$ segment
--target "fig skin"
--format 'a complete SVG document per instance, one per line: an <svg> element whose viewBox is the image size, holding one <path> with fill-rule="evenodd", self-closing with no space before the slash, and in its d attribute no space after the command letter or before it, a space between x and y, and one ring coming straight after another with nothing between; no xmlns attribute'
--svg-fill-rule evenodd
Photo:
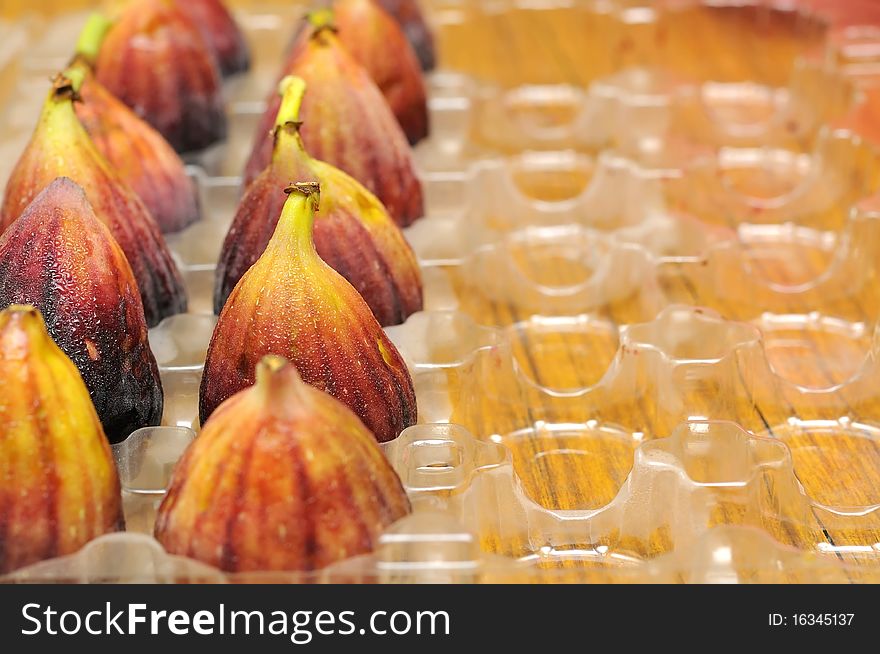
<svg viewBox="0 0 880 654"><path fill-rule="evenodd" d="M306 382L333 395L356 413L380 442L391 440L417 421L417 407L413 383L405 363L357 291L318 256L312 237L318 200L318 184L301 182L288 188L290 195L266 250L235 287L221 313L209 347L200 392L200 417L203 424L224 400L254 383L254 369L264 355L273 354L289 358Z"/></svg>
<svg viewBox="0 0 880 654"><path fill-rule="evenodd" d="M78 371L48 336L38 310L28 306L11 306L0 312L0 475L0 514L3 528L0 532L0 574L47 559L73 553L94 538L123 528L123 512L119 479L109 446Z"/></svg>
<svg viewBox="0 0 880 654"><path fill-rule="evenodd" d="M256 385L232 396L215 411L175 468L170 486L157 514L155 536L169 553L191 557L230 572L275 571L312 571L374 549L384 529L411 511L401 482L369 432L354 413L336 399L302 382L294 366L280 357L265 357L257 366Z"/></svg>
<svg viewBox="0 0 880 654"><path fill-rule="evenodd" d="M178 153L202 150L225 138L228 131L218 64L200 29L176 3L165 0L135 0L127 5L102 44L95 68L97 79L112 93L164 136Z"/></svg>
<svg viewBox="0 0 880 654"><path fill-rule="evenodd" d="M192 21L201 28L202 34L215 56L223 76L230 76L249 70L251 60L249 47L243 33L225 4L220 0L176 0L178 6L185 11Z"/></svg>
<svg viewBox="0 0 880 654"><path fill-rule="evenodd" d="M417 0L373 0L395 18L402 28L417 55L421 66L424 71L433 71L436 66L436 55L433 34L428 26Z"/></svg>
<svg viewBox="0 0 880 654"><path fill-rule="evenodd" d="M81 92L82 102L75 105L76 113L95 145L119 175L141 199L164 233L177 232L198 221L201 213L195 185L187 173L183 161L159 133L138 117L89 74L85 79Z"/></svg>
<svg viewBox="0 0 880 654"><path fill-rule="evenodd" d="M0 238L0 307L16 304L30 304L44 315L49 335L79 369L110 442L120 442L139 427L160 425L163 409L163 393L156 361L149 346L147 328L136 283L126 258L108 230L95 215L81 188L65 177L52 182Z"/></svg>
<svg viewBox="0 0 880 654"><path fill-rule="evenodd" d="M301 117L304 124L301 134L307 151L315 158L337 167L355 178L380 200L397 224L405 228L424 215L423 191L417 175L411 149L403 132L382 94L369 75L348 53L328 25L323 25L311 32L309 38L297 48L286 74L302 78L310 90L303 103ZM245 171L245 182L248 186L270 164L273 147L272 129L282 101L274 90L267 102L267 108L257 129L254 147Z"/></svg>
<svg viewBox="0 0 880 654"><path fill-rule="evenodd" d="M148 326L155 326L165 318L186 311L187 304L183 281L157 225L142 201L120 178L97 149L76 116L73 105L81 79L58 76L45 103L34 135L15 167L9 179L0 213L0 233L11 225L42 190L58 177L67 176L81 186L97 216L107 225L131 265L139 289Z"/></svg>
<svg viewBox="0 0 880 654"><path fill-rule="evenodd" d="M88 20L80 35L75 56L67 73L81 76L83 80L79 93L81 102L75 103L76 114L97 148L127 185L139 196L164 233L177 232L200 219L200 209L196 187L187 174L184 163L164 138L96 80L93 73L93 66L107 32L113 23L101 14L93 14Z"/></svg>
<svg viewBox="0 0 880 654"><path fill-rule="evenodd" d="M320 10L313 13L300 33L285 66L285 70L293 68L293 62L313 31L327 25L335 29L338 38L348 52L369 74L382 93L412 146L429 136L429 123L427 94L420 64L400 25L375 0L335 0L331 10Z"/></svg>
<svg viewBox="0 0 880 654"><path fill-rule="evenodd" d="M421 275L416 257L400 230L375 196L347 174L329 165L309 157L300 136L299 108L305 94L305 84L300 78L285 78L283 84L285 97L276 122L272 163L250 186L241 201L234 220L225 240L218 265L215 295L215 312L219 314L232 290L247 270L259 259L275 230L286 199L284 191L290 179L316 181L322 185L322 208L316 217L314 238L318 254L360 293L382 326L398 325L423 307Z"/></svg>

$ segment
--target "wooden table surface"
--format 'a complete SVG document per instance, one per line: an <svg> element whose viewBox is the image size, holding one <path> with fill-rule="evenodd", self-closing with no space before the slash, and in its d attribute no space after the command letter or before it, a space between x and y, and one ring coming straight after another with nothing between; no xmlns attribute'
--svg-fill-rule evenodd
<svg viewBox="0 0 880 654"><path fill-rule="evenodd" d="M494 15L472 8L464 24L448 26L439 33L445 64L505 86L548 83L584 86L599 77L633 65L667 67L683 79L755 83L786 87L799 60L823 52L834 28L802 14L759 8L699 8L694 6L642 24L637 13L628 15L633 24L624 25L618 17L576 8L510 11ZM510 447L526 493L540 505L555 509L595 509L612 501L629 473L637 440L585 431L557 437L545 430L524 439L504 436L538 416L559 416L573 423L599 419L601 423L648 426L646 438L666 435L676 420L663 415L662 401L636 386L630 395L607 393L601 402L565 403L539 391L528 394L530 407L495 401L512 390L484 388L489 399L477 400L468 384L456 419L484 437L493 434ZM786 399L708 383L692 399L693 415L738 421L759 434L781 438L791 447L797 476L816 500L872 505L880 501L880 443L842 433L814 434L786 424L789 418L831 421L845 415L858 422L878 422L880 405L873 389L846 388L830 406L814 406L800 398ZM614 359L619 343L612 331L592 338L562 333L537 334L525 328L513 330L512 341L517 363L528 378L549 389L588 388L600 380ZM817 298L807 307L799 299L765 308L745 277L732 269L719 280L731 293L714 293L673 275L663 281L665 291L679 303L710 306L723 315L743 320L766 309L784 313L819 312L873 325L878 316L875 296L868 292L839 302ZM838 521L812 511L804 523L791 518L771 481L753 502L764 509L761 525L779 542L813 552L827 545L873 545L880 542L880 520ZM787 335L798 347L771 350L771 364L789 381L811 388L824 388L840 382L855 371L854 362L870 355L870 329L866 337L849 343L856 351L843 360L838 339L802 331ZM855 193L824 209L804 210L789 219L841 232L851 204L876 190L876 152L867 145L852 170L868 178L853 186ZM807 250L778 258L756 259L756 273L783 286L818 277L829 264L829 254ZM505 326L529 318L514 306L494 302L481 295L463 274L453 274L463 308L481 323ZM589 542L571 543L572 549L591 549L604 545L624 556L651 557L668 551L675 536L661 530L645 540L611 532ZM699 178L690 178L683 190L692 208L702 206L704 220L733 227L749 218L711 204L713 186L702 186ZM520 264L547 284L563 283L579 275L572 262L525 261ZM522 534L501 536L490 528L483 535L485 547L506 555L524 556L534 547ZM537 182L519 186L536 197L575 197L589 180L575 177L553 180L550 190ZM708 524L756 524L755 515L720 500ZM738 189L746 195L771 198L775 191L770 172L738 180ZM646 319L626 301L602 308L599 314L618 326ZM843 125L867 109L833 108L828 119ZM546 566L590 567L561 555L556 565L548 557ZM786 144L810 152L816 143L814 137ZM711 345L691 344L694 357L711 356ZM733 303L724 298L741 294L755 303ZM842 552L837 558L851 563L858 558ZM502 380L488 372L481 382ZM774 345L785 340L786 334L774 334ZM808 571L791 579L814 579ZM816 88L816 103L827 89ZM857 533L848 526L861 524Z"/></svg>

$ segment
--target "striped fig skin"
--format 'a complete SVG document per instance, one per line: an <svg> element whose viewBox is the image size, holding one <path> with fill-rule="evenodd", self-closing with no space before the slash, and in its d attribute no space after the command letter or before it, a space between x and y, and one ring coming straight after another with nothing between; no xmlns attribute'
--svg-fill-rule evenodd
<svg viewBox="0 0 880 654"><path fill-rule="evenodd" d="M224 400L254 383L255 364L265 355L273 354L289 358L306 382L334 396L355 412L380 441L392 440L418 419L413 383L404 361L356 290L318 256L312 238L316 197L294 191L288 199L273 236L262 255L235 287L221 313L209 347L200 392L200 416L203 423Z"/></svg>
<svg viewBox="0 0 880 654"><path fill-rule="evenodd" d="M163 410L163 394L156 361L149 346L147 328L136 283L126 258L108 230L95 215L82 190L68 178L59 178L34 200L21 217L0 238L0 307L16 304L30 304L44 315L49 334L80 371L109 440L120 442L138 428L160 424Z"/></svg>
<svg viewBox="0 0 880 654"><path fill-rule="evenodd" d="M120 18L104 39L96 64L96 77L105 87L161 133L177 152L189 152L203 149L225 138L227 127L219 67L199 28L177 4L163 0L135 0L126 6Z"/></svg>
<svg viewBox="0 0 880 654"><path fill-rule="evenodd" d="M286 199L285 188L291 179L320 182L322 190L321 210L316 217L314 238L317 250L322 259L343 276L362 296L382 326L401 324L412 314L423 308L421 275L415 255L400 230L376 198L354 179L330 165L311 159L305 151L295 123L287 122L276 127L275 152L271 164L248 189L241 202L225 241L218 264L214 311L219 314L233 288L264 251L275 229ZM293 102L302 100L302 91L289 90Z"/></svg>
<svg viewBox="0 0 880 654"><path fill-rule="evenodd" d="M378 198L398 225L406 227L424 215L423 191L416 173L412 152L405 135L381 93L366 71L347 52L330 30L322 29L314 32L307 42L298 47L286 73L304 79L309 89L300 114L303 122L302 136L307 151L315 158L338 167L356 179ZM245 184L250 184L270 163L273 148L272 129L281 101L274 90L267 102L267 108L258 126L253 150L245 171Z"/></svg>
<svg viewBox="0 0 880 654"><path fill-rule="evenodd" d="M383 94L411 144L415 144L426 138L429 133L427 94L424 81L417 56L397 22L372 0L339 0L334 5L335 20L340 39L348 51L368 72Z"/></svg>
<svg viewBox="0 0 880 654"><path fill-rule="evenodd" d="M137 116L88 72L80 92L82 102L75 104L75 112L97 148L117 173L141 199L164 233L179 231L200 219L200 209L196 187L187 174L183 161L159 133Z"/></svg>
<svg viewBox="0 0 880 654"><path fill-rule="evenodd" d="M436 66L436 56L433 36L428 26L417 0L374 0L396 19L403 29L414 50L424 71L432 71Z"/></svg>
<svg viewBox="0 0 880 654"><path fill-rule="evenodd" d="M411 510L400 481L370 433L349 409L327 394L310 387L300 379L294 366L277 357L268 357L259 364L256 385L231 397L216 410L176 467L168 492L158 512L154 535L169 553L191 557L230 572L317 570L344 559L373 551L383 530Z"/></svg>
<svg viewBox="0 0 880 654"><path fill-rule="evenodd" d="M219 0L177 0L177 4L201 30L203 36L217 59L222 75L228 76L247 71L250 65L250 51L244 35L225 4Z"/></svg>
<svg viewBox="0 0 880 654"><path fill-rule="evenodd" d="M165 318L186 311L187 303L183 281L156 223L140 199L120 178L96 148L76 116L72 101L73 91L63 77L58 79L45 104L36 131L9 178L0 214L0 232L7 229L42 190L58 177L67 176L81 186L96 214L108 227L127 258L137 282L148 326L155 326Z"/></svg>
<svg viewBox="0 0 880 654"><path fill-rule="evenodd" d="M95 537L123 528L122 501L116 467L100 423L76 368L49 338L38 311L31 307L13 306L0 313L0 480L0 574L47 559L73 553Z"/></svg>
<svg viewBox="0 0 880 654"><path fill-rule="evenodd" d="M215 291L215 312L219 314L232 290L244 274L260 257L274 232L286 197L283 189L289 179L313 180L322 182L322 209L316 220L314 237L317 250L322 259L343 276L360 294L381 326L399 325L423 307L422 285L418 264L412 251L399 229L387 215L379 202L352 178L329 166L316 162L297 175L285 175L269 168L249 188L242 200L223 247L217 269L217 283Z"/></svg>

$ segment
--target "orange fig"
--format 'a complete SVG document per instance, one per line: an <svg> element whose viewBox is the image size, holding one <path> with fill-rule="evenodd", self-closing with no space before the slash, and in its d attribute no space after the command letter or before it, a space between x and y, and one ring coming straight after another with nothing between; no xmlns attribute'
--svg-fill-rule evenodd
<svg viewBox="0 0 880 654"><path fill-rule="evenodd" d="M286 199L284 191L291 179L317 181L322 185L321 210L316 219L314 237L318 254L360 293L382 326L401 324L410 315L422 309L422 288L420 272L414 253L401 232L376 197L350 176L330 165L311 158L306 151L300 133L299 111L305 91L305 84L300 78L286 78L282 84L284 99L276 121L273 156L270 165L249 187L241 202L225 241L217 269L215 311L219 314L229 294L244 274L260 257L274 232Z"/></svg>
<svg viewBox="0 0 880 654"><path fill-rule="evenodd" d="M96 148L75 114L74 103L83 80L83 73L75 69L56 78L43 107L34 135L15 167L8 182L0 215L0 231L7 229L43 189L58 177L67 176L81 186L96 214L108 227L127 258L136 279L148 325L153 327L166 317L186 311L187 302L182 280L157 224L141 200L122 180Z"/></svg>
<svg viewBox="0 0 880 654"><path fill-rule="evenodd" d="M13 305L0 312L0 477L0 525L0 574L43 560L73 553L95 537L123 528L122 500L116 467L99 421L77 369L53 342L47 333L39 312L34 307Z"/></svg>
<svg viewBox="0 0 880 654"><path fill-rule="evenodd" d="M200 395L200 416L203 423L224 400L254 383L255 366L264 355L273 354L289 358L307 382L339 399L357 414L379 441L390 441L418 419L413 381L404 361L356 290L318 256L313 239L315 212L318 206L318 183L294 183L272 238L260 258L244 275L230 295L220 315L207 354Z"/></svg>
<svg viewBox="0 0 880 654"><path fill-rule="evenodd" d="M340 42L329 23L323 22L314 26L307 39L296 48L287 73L302 78L308 84L309 92L303 103L301 117L304 124L301 134L307 151L314 157L339 168L360 182L378 198L398 225L407 226L424 214L422 187L417 175L411 149L401 128L380 91L366 70L355 61ZM252 182L270 163L273 149L272 129L282 100L273 90L258 129L253 151L246 167L245 184ZM311 14L311 20L319 14Z"/></svg>
<svg viewBox="0 0 880 654"><path fill-rule="evenodd" d="M310 571L374 549L383 530L410 512L410 505L399 479L364 424L343 403L303 382L294 366L280 357L266 357L257 364L255 385L230 397L213 414L175 468L169 490L157 514L155 536L168 552L193 558L230 572L265 571Z"/></svg>
<svg viewBox="0 0 880 654"><path fill-rule="evenodd" d="M0 238L0 308L14 304L27 304L35 307L43 314L50 335L79 370L106 433L112 442L121 441L138 428L160 424L162 415L163 395L156 361L149 346L147 328L136 283L126 258L107 228L95 215L81 188L66 177L51 183Z"/></svg>

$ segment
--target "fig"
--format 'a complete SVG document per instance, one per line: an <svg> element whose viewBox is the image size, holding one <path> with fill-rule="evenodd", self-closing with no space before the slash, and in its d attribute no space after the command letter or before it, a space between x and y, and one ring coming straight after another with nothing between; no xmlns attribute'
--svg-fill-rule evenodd
<svg viewBox="0 0 880 654"><path fill-rule="evenodd" d="M357 63L338 40L331 25L321 21L310 30L308 38L296 48L287 74L303 78L310 89L303 103L301 117L304 124L301 134L307 150L312 156L339 168L355 178L377 196L394 220L401 226L407 226L424 215L423 192L416 172L411 149L402 130L381 93L366 70ZM249 185L270 163L273 147L272 130L282 99L273 91L259 125L253 151L246 167L245 182Z"/></svg>
<svg viewBox="0 0 880 654"><path fill-rule="evenodd" d="M318 181L321 185L322 208L316 219L314 237L318 254L359 292L382 326L401 324L412 314L422 309L422 288L420 272L414 253L401 232L377 198L347 174L328 164L312 159L306 151L300 133L299 110L305 91L305 84L300 78L285 78L282 84L284 99L276 121L273 157L269 166L250 186L241 201L234 220L225 240L217 269L215 311L219 314L229 294L247 270L259 259L274 232L286 198L284 190L291 179Z"/></svg>
<svg viewBox="0 0 880 654"><path fill-rule="evenodd" d="M202 34L215 56L222 74L228 76L247 71L250 65L250 51L244 35L226 5L220 0L176 0L179 7L185 11L194 23L201 28Z"/></svg>
<svg viewBox="0 0 880 654"><path fill-rule="evenodd" d="M75 69L57 77L44 105L34 135L15 167L9 179L0 213L0 231L7 229L42 190L58 177L67 176L82 187L95 213L108 227L131 265L140 293L148 326L155 326L166 317L186 311L187 302L182 280L157 224L142 201L122 180L96 148L75 114L74 103L83 80L82 71Z"/></svg>
<svg viewBox="0 0 880 654"><path fill-rule="evenodd" d="M313 239L315 212L318 208L319 184L305 181L287 188L288 197L274 233L263 254L235 286L220 315L209 346L200 392L200 416L203 424L224 399L253 384L256 364L264 355L273 354L289 358L306 382L333 395L356 413L379 441L388 441L416 422L417 410L413 382L404 361L356 290L318 256Z"/></svg>
<svg viewBox="0 0 880 654"><path fill-rule="evenodd" d="M117 470L99 420L77 369L48 336L38 311L32 307L13 305L0 312L0 477L0 526L0 574L44 560L76 552L91 539L123 528L122 500Z"/></svg>
<svg viewBox="0 0 880 654"><path fill-rule="evenodd" d="M219 66L199 27L177 3L170 0L134 0L127 5L104 39L95 66L96 78L112 93L160 132L178 153L202 150L226 137L227 127Z"/></svg>
<svg viewBox="0 0 880 654"><path fill-rule="evenodd" d="M428 110L426 89L419 63L416 55L398 23L373 0L338 0L332 4L332 10L318 10L305 22L306 28L299 34L298 41L303 44L318 26L325 24L335 27L339 39L346 49L369 74L384 96L411 144L415 144L428 136ZM290 59L295 59L302 45L295 44ZM292 68L289 62L284 68Z"/></svg>
<svg viewBox="0 0 880 654"><path fill-rule="evenodd" d="M255 385L232 396L216 410L175 468L167 494L158 511L155 536L168 552L197 559L227 571L310 571L373 550L382 531L411 510L400 480L363 423L343 403L303 382L294 366L282 358L269 356L257 364Z"/></svg>
<svg viewBox="0 0 880 654"><path fill-rule="evenodd" d="M169 233L179 231L200 219L200 211L196 187L188 175L183 162L174 150L158 132L140 118L96 80L92 72L92 67L104 36L112 23L97 13L90 18L81 35L71 69L80 71L83 81L80 91L81 102L75 104L76 113L95 145L122 179L138 195L159 225L162 232Z"/></svg>
<svg viewBox="0 0 880 654"><path fill-rule="evenodd" d="M136 283L127 259L104 224L97 218L81 188L67 178L59 178L51 183L0 238L0 308L18 303L35 306L44 316L49 334L79 370L110 442L121 441L138 428L160 424L163 407L163 394L156 361L148 343L147 328Z"/></svg>
<svg viewBox="0 0 880 654"><path fill-rule="evenodd" d="M417 0L374 0L396 19L401 26L416 53L423 70L430 71L436 67L436 59L434 41L432 33L428 26Z"/></svg>

